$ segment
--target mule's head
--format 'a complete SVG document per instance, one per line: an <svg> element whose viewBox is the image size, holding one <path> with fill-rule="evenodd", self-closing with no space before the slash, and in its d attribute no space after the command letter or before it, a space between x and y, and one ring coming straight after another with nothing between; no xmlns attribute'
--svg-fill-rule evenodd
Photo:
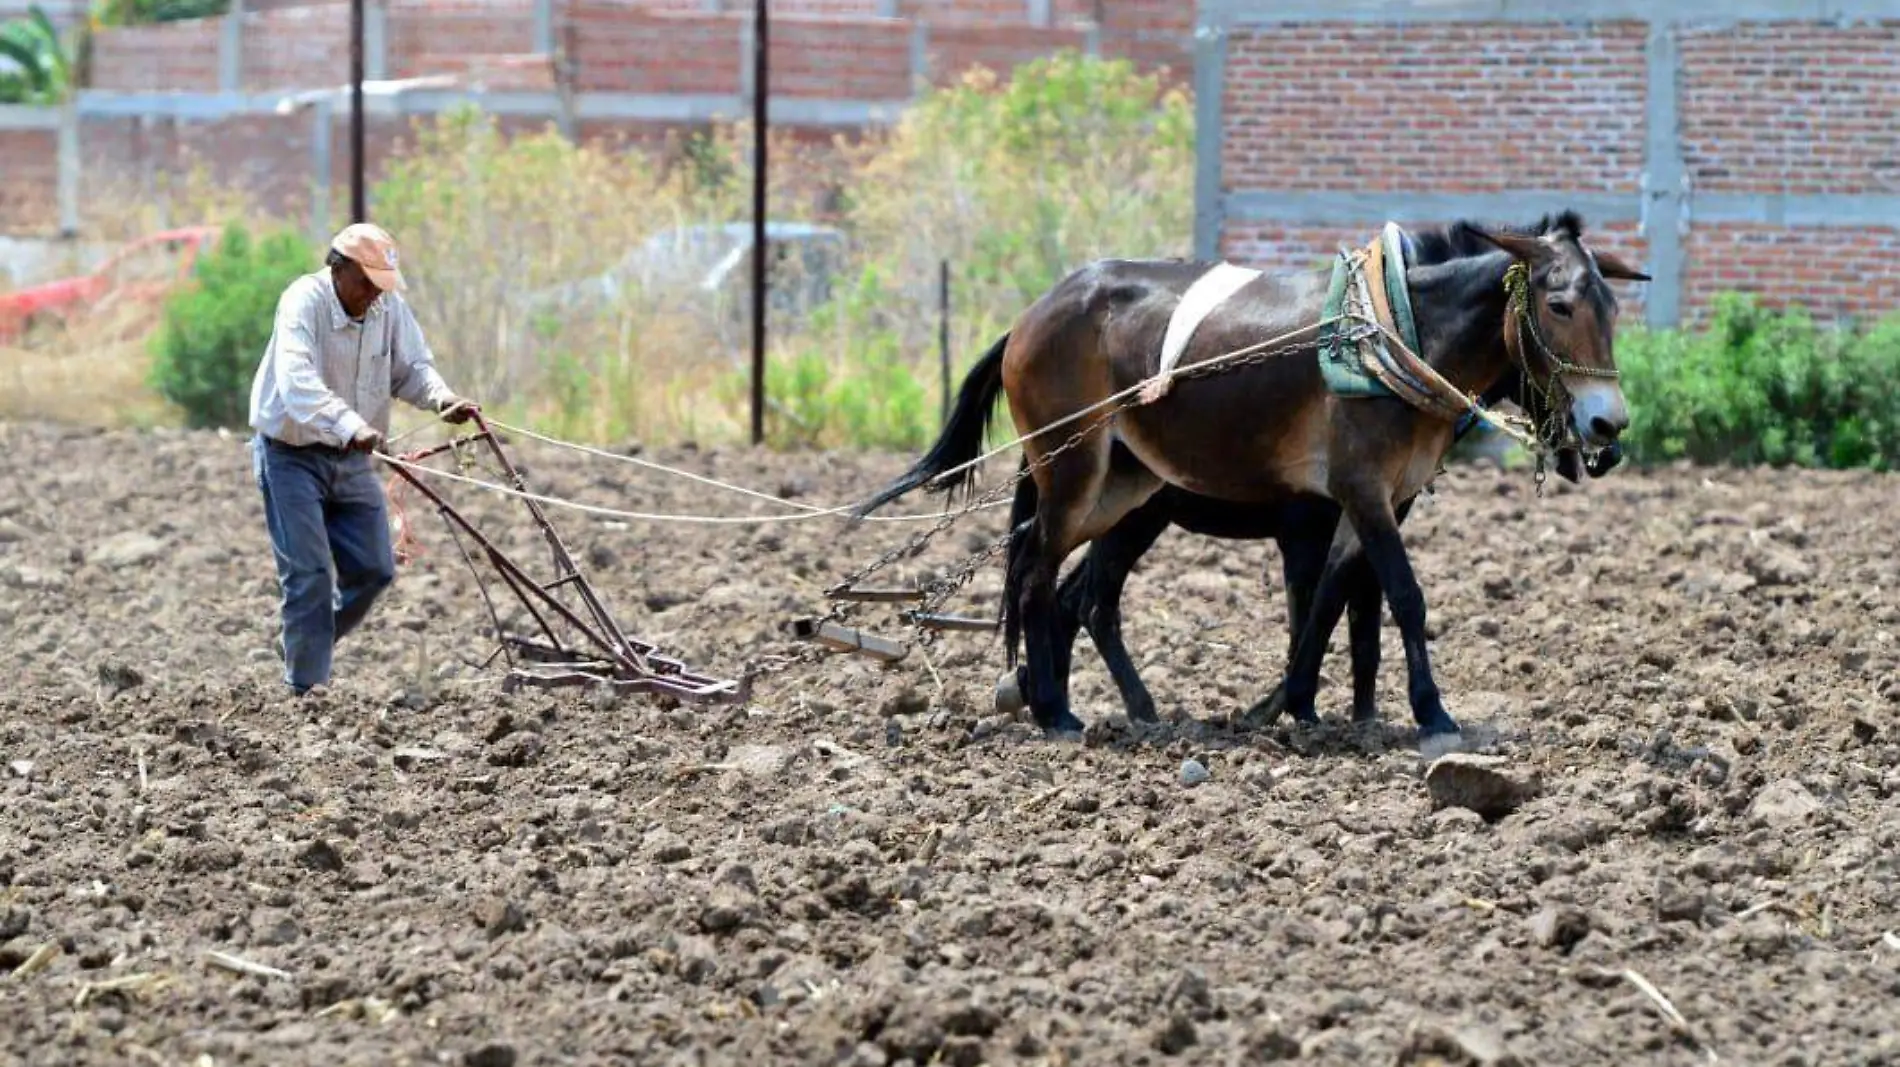
<svg viewBox="0 0 1900 1067"><path fill-rule="evenodd" d="M1588 450L1612 446L1629 424L1628 410L1618 379L1612 344L1618 304L1609 279L1646 281L1650 278L1610 253L1590 250L1581 239L1582 222L1573 212L1543 220L1534 232L1495 231L1474 226L1475 233L1510 254L1517 261L1505 278L1511 296L1505 326L1506 344L1519 364L1531 391L1542 393L1553 407L1567 406L1569 429Z"/></svg>

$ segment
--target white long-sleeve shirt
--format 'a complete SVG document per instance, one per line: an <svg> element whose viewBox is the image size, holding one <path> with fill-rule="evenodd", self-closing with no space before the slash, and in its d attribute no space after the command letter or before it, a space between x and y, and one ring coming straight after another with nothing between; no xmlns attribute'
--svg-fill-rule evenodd
<svg viewBox="0 0 1900 1067"><path fill-rule="evenodd" d="M432 354L410 307L394 292L381 293L360 322L349 319L338 297L328 267L293 281L279 300L270 343L258 368L251 393L250 426L259 433L290 445L325 444L345 448L365 424L387 435L392 397L430 411L453 392L434 368Z"/></svg>

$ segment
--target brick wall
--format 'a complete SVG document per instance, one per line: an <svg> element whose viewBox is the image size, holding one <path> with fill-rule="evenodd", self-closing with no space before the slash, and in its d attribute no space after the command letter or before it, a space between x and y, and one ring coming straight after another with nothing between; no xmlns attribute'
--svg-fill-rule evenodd
<svg viewBox="0 0 1900 1067"><path fill-rule="evenodd" d="M101 29L94 37L92 65L94 88L124 91L146 90L158 87L186 91L212 91L218 87L221 26L217 20L193 20L146 27Z"/></svg>
<svg viewBox="0 0 1900 1067"><path fill-rule="evenodd" d="M243 15L241 83L244 89L252 91L287 88L315 88L341 85L348 79L350 14L348 4L326 4L319 6L300 6Z"/></svg>
<svg viewBox="0 0 1900 1067"><path fill-rule="evenodd" d="M1900 309L1900 227L1784 227L1742 224L1718 224L1696 227L1687 238L1689 266L1685 279L1685 304L1704 311L1715 295L1726 290L1753 291L1772 303L1800 302L1820 318L1878 318Z"/></svg>
<svg viewBox="0 0 1900 1067"><path fill-rule="evenodd" d="M532 10L519 2L496 2L492 0L427 0L423 2L399 2L389 4L386 19L388 73L391 78L406 78L443 73L459 73L482 68L478 57L527 55L535 51Z"/></svg>
<svg viewBox="0 0 1900 1067"><path fill-rule="evenodd" d="M0 219L19 219L34 232L51 232L57 229L57 134L51 130L0 130L0 158L5 160L6 181L0 181Z"/></svg>
<svg viewBox="0 0 1900 1067"><path fill-rule="evenodd" d="M812 19L775 19L771 21L769 35L770 80L773 91L790 97L870 99L904 99L912 95L911 24L895 20L838 22Z"/></svg>
<svg viewBox="0 0 1900 1067"><path fill-rule="evenodd" d="M1346 23L1301 25L1278 32L1236 36L1230 47L1225 97L1224 181L1232 188L1421 190L1467 192L1513 189L1635 190L1643 167L1644 27L1637 23L1566 25L1423 24L1392 27Z"/></svg>
<svg viewBox="0 0 1900 1067"><path fill-rule="evenodd" d="M733 94L740 90L742 24L737 18L717 15L677 15L657 14L589 1L568 7L565 36L577 75L576 87L583 91L698 94Z"/></svg>
<svg viewBox="0 0 1900 1067"><path fill-rule="evenodd" d="M1882 315L1900 309L1900 211L1887 211L1900 179L1900 22L1807 22L1812 7L1791 2L1785 18L1735 22L1702 3L1691 17L1668 4L1626 19L1591 18L1583 0L1558 0L1505 21L1459 21L1448 12L1464 0L1442 0L1430 18L1339 18L1317 4L1262 5L1227 29L1219 128L1202 146L1216 152L1221 213L1206 235L1222 255L1267 268L1310 266L1342 242L1363 243L1389 213L1412 225L1444 220L1407 217L1407 204L1471 206L1470 218L1529 224L1551 203L1580 202L1593 241L1668 278L1668 284L1623 286L1625 316L1676 312L1691 324L1706 318L1714 294L1730 289L1754 292L1773 303L1803 303L1826 317ZM1675 102L1676 138L1650 136L1658 93Z"/></svg>
<svg viewBox="0 0 1900 1067"><path fill-rule="evenodd" d="M1086 46L1086 35L1079 29L1021 26L932 25L928 45L929 74L934 83L944 84L956 81L969 69L979 66L1005 74L1016 65L1064 49L1080 50Z"/></svg>
<svg viewBox="0 0 1900 1067"><path fill-rule="evenodd" d="M1846 27L1776 23L1688 31L1681 42L1684 95L1682 114L1684 158L1696 188L1705 191L1816 193L1900 193L1900 22Z"/></svg>

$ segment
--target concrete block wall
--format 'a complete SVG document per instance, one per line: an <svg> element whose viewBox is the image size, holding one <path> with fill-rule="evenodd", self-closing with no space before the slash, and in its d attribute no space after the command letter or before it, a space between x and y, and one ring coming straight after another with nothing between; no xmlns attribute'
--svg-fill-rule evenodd
<svg viewBox="0 0 1900 1067"><path fill-rule="evenodd" d="M1601 245L1645 262L1656 282L1627 288L1625 308L1661 325L1703 319L1715 292L1738 288L1834 317L1878 316L1900 308L1900 125L1900 2L1889 0L1547 0L1534 4L1497 0L1202 0L1197 28L1195 81L1200 121L1196 251L1271 266L1312 266L1344 243L1362 243L1386 217L1424 226L1462 217L1527 224L1544 211L1576 207Z"/></svg>

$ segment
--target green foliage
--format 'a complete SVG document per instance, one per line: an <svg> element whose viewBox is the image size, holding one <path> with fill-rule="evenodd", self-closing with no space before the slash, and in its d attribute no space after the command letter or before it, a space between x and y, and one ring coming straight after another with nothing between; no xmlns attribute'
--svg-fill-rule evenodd
<svg viewBox="0 0 1900 1067"><path fill-rule="evenodd" d="M779 443L916 449L938 430L939 263L948 260L952 273L952 347L966 367L1025 308L1068 273L1094 258L1185 255L1192 233L1193 116L1190 99L1126 62L1063 53L1018 66L1005 84L982 70L953 86L927 92L891 131L867 143L850 176L844 223L853 236L856 262L834 289L833 305L780 344L768 384L778 424L771 437Z"/></svg>
<svg viewBox="0 0 1900 1067"><path fill-rule="evenodd" d="M217 245L198 259L195 281L167 300L162 325L153 340L152 386L180 409L191 427L242 427L247 421L249 390L256 368L268 345L277 304L285 288L299 276L315 269L319 261L309 245L292 231L276 232L255 240L241 225L227 227Z"/></svg>
<svg viewBox="0 0 1900 1067"><path fill-rule="evenodd" d="M9 61L11 66L0 66L0 104L56 104L65 101L72 84L72 63L67 47L44 11L37 4L30 7L28 16L0 24L0 60Z"/></svg>
<svg viewBox="0 0 1900 1067"><path fill-rule="evenodd" d="M871 266L856 279L856 283L814 314L810 329L768 366L766 391L771 405L771 443L778 447L821 447L842 446L912 450L925 446L935 425L935 398L927 393L920 374L900 353L896 333L884 319L894 297Z"/></svg>
<svg viewBox="0 0 1900 1067"><path fill-rule="evenodd" d="M228 0L100 0L95 6L92 17L95 24L103 26L127 26L220 16L229 10Z"/></svg>
<svg viewBox="0 0 1900 1067"><path fill-rule="evenodd" d="M1636 462L1657 463L1683 459L1712 464L1891 469L1900 462L1900 316L1893 316L1868 331L1819 326L1802 310L1774 311L1748 297L1726 293L1717 299L1708 328L1695 332L1633 330L1618 338L1617 359L1633 421L1624 441Z"/></svg>

